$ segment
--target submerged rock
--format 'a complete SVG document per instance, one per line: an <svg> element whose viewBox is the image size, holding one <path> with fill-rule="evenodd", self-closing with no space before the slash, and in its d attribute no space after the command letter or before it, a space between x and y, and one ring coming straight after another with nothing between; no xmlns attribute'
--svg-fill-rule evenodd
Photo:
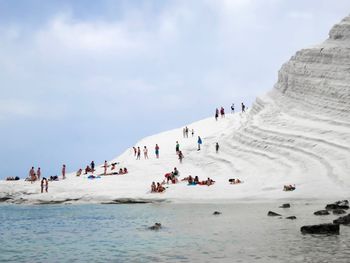
<svg viewBox="0 0 350 263"><path fill-rule="evenodd" d="M161 227L161 223L156 223L152 226L148 227L148 229L153 230L157 230L161 229L162 225Z"/></svg>
<svg viewBox="0 0 350 263"><path fill-rule="evenodd" d="M290 217L286 217L286 219L294 220L298 218L295 216L288 216Z"/></svg>
<svg viewBox="0 0 350 263"><path fill-rule="evenodd" d="M301 227L301 232L304 234L339 234L339 226L338 224L328 223L328 224L310 225Z"/></svg>
<svg viewBox="0 0 350 263"><path fill-rule="evenodd" d="M283 204L282 206L279 207L282 208L290 208L290 204L289 203L285 203L287 204Z"/></svg>
<svg viewBox="0 0 350 263"><path fill-rule="evenodd" d="M218 211L216 211L212 214L215 215L220 215L222 213Z"/></svg>
<svg viewBox="0 0 350 263"><path fill-rule="evenodd" d="M272 211L269 211L267 215L270 216L281 216L281 215Z"/></svg>
<svg viewBox="0 0 350 263"><path fill-rule="evenodd" d="M321 210L314 212L314 215L329 215L330 213L326 210Z"/></svg>
<svg viewBox="0 0 350 263"><path fill-rule="evenodd" d="M333 223L335 224L339 224L350 225L350 214L347 215L342 217L338 217L340 218L334 220Z"/></svg>

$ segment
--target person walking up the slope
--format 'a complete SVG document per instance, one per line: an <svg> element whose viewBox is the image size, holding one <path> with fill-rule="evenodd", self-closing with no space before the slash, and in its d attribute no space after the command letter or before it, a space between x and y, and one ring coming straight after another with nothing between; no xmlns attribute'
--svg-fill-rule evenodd
<svg viewBox="0 0 350 263"><path fill-rule="evenodd" d="M202 143L202 140L200 136L198 136L198 142L197 140L198 146L198 150L197 148L198 151L202 149L200 148Z"/></svg>
<svg viewBox="0 0 350 263"><path fill-rule="evenodd" d="M41 171L40 166L37 170L37 179L40 180L41 175Z"/></svg>
<svg viewBox="0 0 350 263"><path fill-rule="evenodd" d="M176 142L176 152L177 156L180 150L180 146L177 140Z"/></svg>
<svg viewBox="0 0 350 263"><path fill-rule="evenodd" d="M108 174L107 173L107 169L108 165L106 160L105 160L104 164L103 168L104 166L104 175Z"/></svg>
<svg viewBox="0 0 350 263"><path fill-rule="evenodd" d="M156 144L155 149L156 158L159 159L159 149L160 149L158 145L159 144Z"/></svg>
<svg viewBox="0 0 350 263"><path fill-rule="evenodd" d="M215 120L217 121L218 120L219 112L218 108L216 108L215 115Z"/></svg>
<svg viewBox="0 0 350 263"><path fill-rule="evenodd" d="M183 137L184 139L186 135L186 131L184 127L183 129Z"/></svg>
<svg viewBox="0 0 350 263"><path fill-rule="evenodd" d="M193 128L191 132L193 138L194 135L194 130Z"/></svg>
<svg viewBox="0 0 350 263"><path fill-rule="evenodd" d="M234 103L232 103L231 108L231 112L233 115L234 111Z"/></svg>
<svg viewBox="0 0 350 263"><path fill-rule="evenodd" d="M136 160L140 160L141 152L140 147L137 147L137 156Z"/></svg>
<svg viewBox="0 0 350 263"><path fill-rule="evenodd" d="M215 148L216 149L216 153L218 153L219 149L219 145L217 141L216 143Z"/></svg>
<svg viewBox="0 0 350 263"><path fill-rule="evenodd" d="M146 146L145 145L143 150L144 156L145 157L143 158L148 159L148 150Z"/></svg>
<svg viewBox="0 0 350 263"><path fill-rule="evenodd" d="M186 138L188 138L188 134L189 130L187 126L185 128L185 132Z"/></svg>
<svg viewBox="0 0 350 263"><path fill-rule="evenodd" d="M66 175L65 177L66 173L66 166L67 165L63 164L62 169L62 178L65 179L66 179Z"/></svg>
<svg viewBox="0 0 350 263"><path fill-rule="evenodd" d="M245 112L245 106L242 101L241 105L242 109L242 113Z"/></svg>
<svg viewBox="0 0 350 263"><path fill-rule="evenodd" d="M134 155L135 158L137 155L137 151L136 147L133 147Z"/></svg>

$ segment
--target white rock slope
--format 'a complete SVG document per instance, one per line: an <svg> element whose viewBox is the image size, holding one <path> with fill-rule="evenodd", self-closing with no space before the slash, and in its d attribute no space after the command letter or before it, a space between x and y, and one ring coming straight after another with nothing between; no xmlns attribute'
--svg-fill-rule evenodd
<svg viewBox="0 0 350 263"><path fill-rule="evenodd" d="M131 150L127 150L124 154L114 160L120 162L122 167L126 166L130 171L129 175L104 177L100 179L90 180L72 175L66 180L50 184L50 194L39 194L39 185L22 182L0 182L0 194L11 198L12 202L31 202L73 199L89 202L94 201L99 202L110 201L122 198L145 199L165 199L183 201L256 199L327 198L348 198L350 191L350 34L350 18L348 17L332 28L329 39L319 45L299 51L279 70L278 81L273 90L263 97L258 99L249 113L230 115L216 122L213 117L187 126L203 138L204 143L202 151L196 151L196 137L186 139L182 138L182 128L166 132L146 138L135 145L142 147L146 144L150 150L150 159L136 161ZM217 182L212 186L188 186L184 183L169 186L164 194L149 194L149 187L152 181L162 181L165 173L172 170L175 165L180 170L181 176L198 175L201 179L212 178ZM185 156L183 163L179 164L175 154L175 143L178 139ZM296 184L297 189L292 192L282 192L283 184ZM239 178L245 182L240 185L228 185L228 178ZM161 159L154 158L153 149L156 143L159 143ZM221 147L219 154L215 153L214 142L219 142ZM98 172L103 172L101 167Z"/></svg>

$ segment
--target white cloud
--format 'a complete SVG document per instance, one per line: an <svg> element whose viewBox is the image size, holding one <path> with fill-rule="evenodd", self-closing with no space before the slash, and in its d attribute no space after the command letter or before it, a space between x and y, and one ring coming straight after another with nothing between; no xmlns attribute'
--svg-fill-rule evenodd
<svg viewBox="0 0 350 263"><path fill-rule="evenodd" d="M140 39L143 36L138 33L132 33L126 24L116 22L108 23L103 21L91 22L86 22L76 21L67 14L60 14L52 19L47 26L36 34L36 42L41 48L51 50L71 51L80 53L81 52L105 53L112 52L120 52L140 50L144 48L144 43Z"/></svg>

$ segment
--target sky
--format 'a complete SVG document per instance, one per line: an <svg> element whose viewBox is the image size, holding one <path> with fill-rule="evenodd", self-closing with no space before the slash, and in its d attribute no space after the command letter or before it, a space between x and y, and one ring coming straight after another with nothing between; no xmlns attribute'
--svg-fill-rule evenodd
<svg viewBox="0 0 350 263"><path fill-rule="evenodd" d="M346 0L219 0L135 1L109 0L96 1L38 0L0 0L0 155L1 163L0 178L11 176L27 177L30 167L41 167L43 176L59 174L62 164L67 164L67 171L74 171L89 164L93 160L99 164L116 157L144 137L181 126L213 115L216 107L223 106L228 110L232 102L238 105L243 101L250 107L257 96L262 95L273 88L279 68L298 50L324 41L331 27L350 13L350 1Z"/></svg>

